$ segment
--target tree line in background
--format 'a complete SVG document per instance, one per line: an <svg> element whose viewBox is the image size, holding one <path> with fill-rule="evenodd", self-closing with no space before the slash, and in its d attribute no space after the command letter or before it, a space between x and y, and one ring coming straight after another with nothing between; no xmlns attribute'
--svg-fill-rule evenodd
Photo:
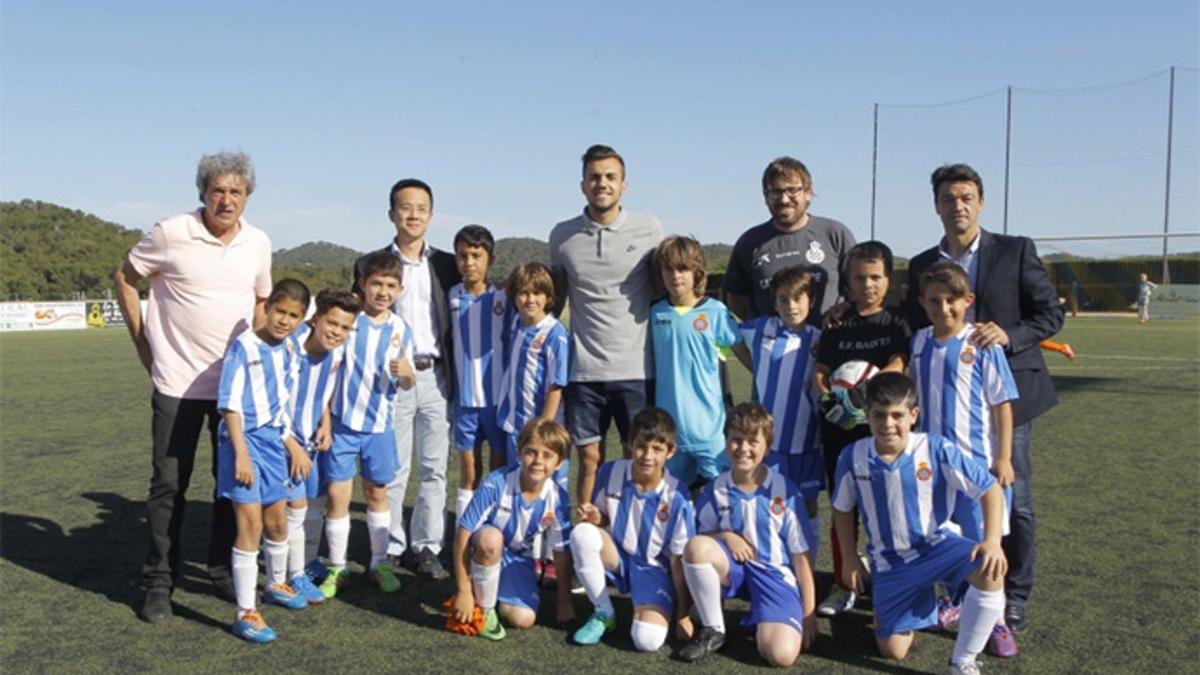
<svg viewBox="0 0 1200 675"><path fill-rule="evenodd" d="M0 287L5 301L71 300L108 298L115 290L111 275L116 266L144 234L140 231L123 227L82 211L45 202L26 199L19 202L0 202ZM341 245L320 241L274 251L272 271L275 279L293 277L305 282L314 292L327 287L349 288L352 280L352 264L361 252ZM524 262L549 262L546 241L523 237L498 239L491 277L501 282L516 264ZM704 247L711 273L721 273L724 269L732 246L724 244L711 244ZM381 245L387 233L381 232Z"/></svg>

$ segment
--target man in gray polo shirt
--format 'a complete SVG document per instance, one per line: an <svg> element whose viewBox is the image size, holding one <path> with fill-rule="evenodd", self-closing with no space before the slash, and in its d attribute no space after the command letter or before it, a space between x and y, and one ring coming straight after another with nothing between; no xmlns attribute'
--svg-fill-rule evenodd
<svg viewBox="0 0 1200 675"><path fill-rule="evenodd" d="M815 291L809 321L814 324L839 298L840 269L845 255L857 243L850 230L839 221L810 214L808 210L813 195L811 174L801 161L785 156L773 160L764 171L762 181L764 197L772 219L746 231L735 243L723 283L726 304L739 318L748 319L773 313L773 302L769 288L771 279L778 270L799 265L805 266L814 275Z"/></svg>
<svg viewBox="0 0 1200 675"><path fill-rule="evenodd" d="M663 238L662 226L655 217L622 210L619 201L627 188L624 159L611 147L595 144L584 153L581 188L587 202L583 214L554 226L549 239L551 266L554 271L558 309L569 302L572 341L570 378L565 397L568 426L580 457L577 490L578 504L590 502L597 468L604 458L603 440L611 422L615 422L623 443L627 443L633 416L652 401L653 362L647 335L649 309L653 296L650 265L652 253Z"/></svg>

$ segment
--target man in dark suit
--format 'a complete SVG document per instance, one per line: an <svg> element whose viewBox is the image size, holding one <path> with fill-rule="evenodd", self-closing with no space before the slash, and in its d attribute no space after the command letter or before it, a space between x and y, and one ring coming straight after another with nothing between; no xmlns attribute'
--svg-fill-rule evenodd
<svg viewBox="0 0 1200 675"><path fill-rule="evenodd" d="M415 178L399 180L390 190L388 215L397 233L385 249L400 258L404 266L402 290L392 310L413 328L413 364L416 380L413 389L397 393L394 424L399 471L388 487L391 527L388 546L389 559L433 580L447 576L438 558L444 539L447 464L449 451L449 405L453 387L451 329L446 292L461 280L453 255L433 248L424 239L434 212L431 186ZM415 449L420 480L413 510L409 543L403 517L403 506ZM355 261L355 288L361 277L361 268L367 255Z"/></svg>
<svg viewBox="0 0 1200 675"><path fill-rule="evenodd" d="M1054 288L1030 238L994 234L980 229L977 219L984 206L983 184L979 174L963 163L940 167L931 175L936 209L945 230L940 244L914 257L909 266L905 309L913 331L931 324L918 300L920 275L934 262L950 259L967 271L975 298L966 318L979 327L972 338L980 348L1002 345L1020 395L1013 405L1013 466L1015 474L1010 534L1002 540L1009 567L1005 584L1007 625L1015 632L1026 628L1025 608L1034 580L1035 547L1034 542L1035 520L1031 490L1030 433L1032 420L1057 403L1057 397L1038 343L1060 331L1065 317Z"/></svg>

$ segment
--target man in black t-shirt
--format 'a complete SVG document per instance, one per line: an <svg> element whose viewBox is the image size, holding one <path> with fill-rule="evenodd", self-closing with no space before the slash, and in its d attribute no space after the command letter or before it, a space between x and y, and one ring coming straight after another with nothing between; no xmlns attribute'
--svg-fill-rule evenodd
<svg viewBox="0 0 1200 675"><path fill-rule="evenodd" d="M881 370L903 372L909 359L910 328L901 312L884 307L892 268L892 253L886 245L876 241L868 241L856 245L847 252L846 280L853 311L847 314L841 324L822 333L818 349L814 375L815 384L825 403L831 390L830 377L842 364L863 359ZM841 450L851 443L871 434L865 421L847 430L823 417L821 424L822 451L827 480L832 496L833 476ZM833 616L852 607L856 598L851 588L840 579L841 567L840 552L835 531L831 527L831 547L835 576L841 591L835 590L818 608L818 614Z"/></svg>

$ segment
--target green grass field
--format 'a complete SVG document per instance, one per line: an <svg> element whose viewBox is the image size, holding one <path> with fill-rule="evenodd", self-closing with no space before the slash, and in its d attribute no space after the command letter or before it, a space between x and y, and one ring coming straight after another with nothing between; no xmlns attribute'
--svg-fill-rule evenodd
<svg viewBox="0 0 1200 675"><path fill-rule="evenodd" d="M374 593L362 574L331 604L296 613L270 606L264 616L282 635L278 643L260 648L243 643L228 632L233 607L208 593L204 568L211 489L208 449L202 446L185 519L185 579L174 595L176 619L155 627L137 620L138 575L147 539L143 504L149 476L149 385L123 330L0 335L0 577L2 581L0 663L5 672L439 671L485 668L489 671L665 672L681 667L665 650L652 656L634 653L627 635L629 603L617 601L622 625L603 645L585 650L568 644L568 629L548 623L495 644L451 635L441 629L440 602L451 593L450 581L435 585L406 575L401 593L384 598ZM1022 654L1010 662L983 657L988 672L1185 672L1200 661L1200 324L1161 321L1141 326L1131 319L1071 319L1062 336L1080 352L1077 362L1047 354L1062 403L1034 424L1035 497L1039 516L1038 582L1028 610L1033 626L1019 637ZM922 633L908 661L892 664L875 657L868 609L832 621L822 619L814 653L801 657L798 667L813 672L943 672L954 636ZM749 637L735 634L726 650L689 671L710 672L762 667ZM351 556L366 558L362 501L355 506ZM818 591L822 596L832 582L826 540L818 567ZM734 365L735 393L747 392L748 374ZM546 593L541 618L552 623L552 594ZM582 618L590 607L578 596L575 609Z"/></svg>

